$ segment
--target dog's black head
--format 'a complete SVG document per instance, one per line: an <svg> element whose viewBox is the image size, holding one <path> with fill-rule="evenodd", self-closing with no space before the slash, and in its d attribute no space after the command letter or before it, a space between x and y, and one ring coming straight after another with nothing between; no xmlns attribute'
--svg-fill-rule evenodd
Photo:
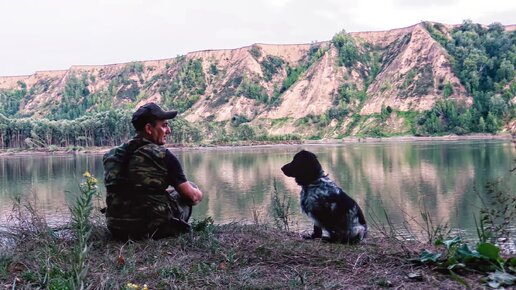
<svg viewBox="0 0 516 290"><path fill-rule="evenodd" d="M290 177L294 177L296 181L299 185L307 185L313 183L317 179L321 177L322 173L322 168L315 154L306 150L302 150L294 156L293 161L283 166L281 169L286 176Z"/></svg>

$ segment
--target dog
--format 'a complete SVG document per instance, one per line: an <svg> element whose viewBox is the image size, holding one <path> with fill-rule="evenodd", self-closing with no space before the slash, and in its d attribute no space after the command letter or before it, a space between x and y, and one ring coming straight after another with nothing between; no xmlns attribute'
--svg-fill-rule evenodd
<svg viewBox="0 0 516 290"><path fill-rule="evenodd" d="M356 244L365 238L367 234L367 225L362 211L358 204L350 197L325 174L315 154L306 150L302 150L295 155L292 161L281 168L282 172L289 177L294 177L297 184L301 186L300 199L302 211L314 222L314 229L312 234L304 237L309 239L320 238L328 242L332 242L350 244ZM321 235L324 229L329 235L328 237Z"/></svg>

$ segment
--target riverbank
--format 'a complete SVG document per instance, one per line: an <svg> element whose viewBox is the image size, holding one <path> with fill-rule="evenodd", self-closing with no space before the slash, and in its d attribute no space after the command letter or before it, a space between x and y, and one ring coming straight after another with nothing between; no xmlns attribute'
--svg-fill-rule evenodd
<svg viewBox="0 0 516 290"><path fill-rule="evenodd" d="M434 247L417 242L401 241L373 235L363 243L355 246L323 243L319 240L310 241L304 240L296 233L282 231L262 225L229 224L216 226L208 223L199 227L193 233L174 238L123 243L109 240L104 229L98 226L92 233L86 261L85 286L94 289L142 289L145 284L150 289L346 289L382 289L388 287L395 289L465 289L463 285L448 275L435 271L430 267L413 263L410 259L417 258L421 250ZM70 250L71 241L51 231L24 235L12 251L3 251L0 255L0 289L33 289L37 288L62 289L71 272L71 262L74 258ZM463 281L475 289L481 289L480 274L473 271L461 273Z"/></svg>
<svg viewBox="0 0 516 290"><path fill-rule="evenodd" d="M327 145L362 143L389 142L395 143L400 142L450 141L473 140L514 140L515 137L510 134L500 134L496 135L490 134L473 134L469 135L456 135L434 136L419 137L415 136L370 137L347 137L339 139L303 140L297 140L277 142L273 141L241 141L229 143L213 144L184 144L180 145L174 144L167 144L166 146L171 149L205 150L208 149L229 149L237 147L267 147L276 146L305 145L329 144ZM26 149L22 148L0 149L0 157L5 156L32 155L62 155L85 154L103 154L113 147L77 147L72 149L68 148L52 147L51 149L47 148Z"/></svg>

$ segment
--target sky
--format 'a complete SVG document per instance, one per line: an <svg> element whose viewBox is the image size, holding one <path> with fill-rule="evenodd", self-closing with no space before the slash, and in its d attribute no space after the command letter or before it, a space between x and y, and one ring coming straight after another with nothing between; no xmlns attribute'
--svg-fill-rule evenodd
<svg viewBox="0 0 516 290"><path fill-rule="evenodd" d="M73 65L96 65L171 58L199 50L237 48L257 43L278 44L294 44L328 40L341 30L349 32L386 30L410 26L423 21L433 21L448 24L459 24L467 18L476 23L487 24L498 22L505 25L516 24L516 0L300 0L67 0L0 0L0 76L29 75L37 71L67 69Z"/></svg>

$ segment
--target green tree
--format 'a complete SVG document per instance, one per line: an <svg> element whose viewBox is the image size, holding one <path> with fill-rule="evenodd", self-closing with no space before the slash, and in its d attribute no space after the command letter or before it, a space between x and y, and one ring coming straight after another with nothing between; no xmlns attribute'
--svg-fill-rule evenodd
<svg viewBox="0 0 516 290"><path fill-rule="evenodd" d="M339 61L339 65L349 67L353 66L359 59L359 54L358 49L352 37L343 30L338 33L333 37L331 41L333 45L337 48L339 56L338 61Z"/></svg>
<svg viewBox="0 0 516 290"><path fill-rule="evenodd" d="M496 116L490 112L489 112L487 117L485 126L487 131L488 132L492 133L496 133L498 131L499 127L499 125Z"/></svg>
<svg viewBox="0 0 516 290"><path fill-rule="evenodd" d="M481 132L486 132L486 124L483 117L480 117L478 125L478 131Z"/></svg>
<svg viewBox="0 0 516 290"><path fill-rule="evenodd" d="M453 88L450 82L447 82L444 87L443 91L443 95L445 98L448 97L453 94Z"/></svg>

